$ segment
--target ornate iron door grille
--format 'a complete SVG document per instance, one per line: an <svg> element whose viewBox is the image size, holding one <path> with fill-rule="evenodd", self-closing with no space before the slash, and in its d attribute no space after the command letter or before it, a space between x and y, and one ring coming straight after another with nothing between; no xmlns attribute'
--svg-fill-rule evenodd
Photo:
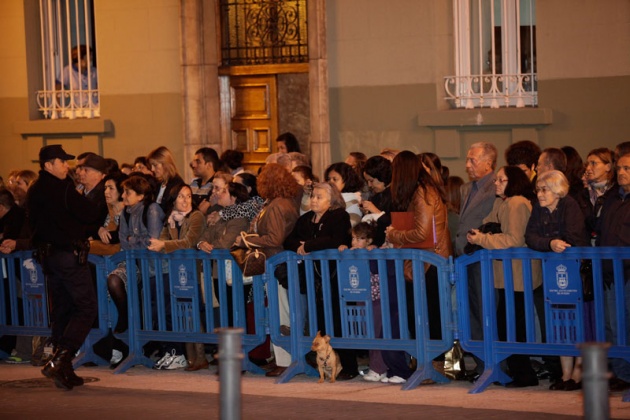
<svg viewBox="0 0 630 420"><path fill-rule="evenodd" d="M303 63L308 61L307 13L306 0L222 0L221 5L222 62L224 66Z"/></svg>

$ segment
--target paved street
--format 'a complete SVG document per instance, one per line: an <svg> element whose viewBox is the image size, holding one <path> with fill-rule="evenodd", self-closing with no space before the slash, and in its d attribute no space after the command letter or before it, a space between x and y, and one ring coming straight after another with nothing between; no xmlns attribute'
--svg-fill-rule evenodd
<svg viewBox="0 0 630 420"><path fill-rule="evenodd" d="M274 379L248 374L242 376L242 419L377 419L438 418L455 417L465 419L561 419L580 418L582 411L582 396L580 392L550 392L546 380L538 387L516 390L493 385L481 394L471 395L467 393L471 385L466 382L452 382L446 385L426 385L410 391L402 391L398 385L368 383L358 378L345 382L318 384L316 378L300 375L287 384L275 384ZM106 367L82 367L76 372L87 379L86 385L67 392L56 389L52 382L40 376L39 369L28 365L9 365L1 363L0 368L0 404L3 418L18 419L44 418L48 419L103 418L115 419L140 418L164 419L185 418L219 418L219 378L214 374L215 368L198 372L170 371L157 371L138 366L123 374L115 375ZM612 418L630 418L630 403L621 403L621 393L611 394L610 402Z"/></svg>

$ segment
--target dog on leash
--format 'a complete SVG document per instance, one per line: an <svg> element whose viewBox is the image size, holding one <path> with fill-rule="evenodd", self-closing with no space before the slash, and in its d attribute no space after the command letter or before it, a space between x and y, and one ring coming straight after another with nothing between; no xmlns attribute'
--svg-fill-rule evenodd
<svg viewBox="0 0 630 420"><path fill-rule="evenodd" d="M328 335L322 336L319 330L312 343L311 350L317 353L317 363L320 376L318 383L322 383L325 379L326 376L330 377L330 382L334 383L338 375L342 371L342 366L339 357L337 353L330 344L330 336Z"/></svg>

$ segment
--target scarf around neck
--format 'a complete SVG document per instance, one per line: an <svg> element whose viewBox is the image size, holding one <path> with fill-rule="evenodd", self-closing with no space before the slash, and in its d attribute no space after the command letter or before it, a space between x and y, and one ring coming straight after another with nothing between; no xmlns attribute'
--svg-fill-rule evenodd
<svg viewBox="0 0 630 420"><path fill-rule="evenodd" d="M178 226L181 226L182 222L187 215L192 211L192 209L186 212L183 212L175 210L172 211L168 219L168 221L170 228L176 228L176 222Z"/></svg>

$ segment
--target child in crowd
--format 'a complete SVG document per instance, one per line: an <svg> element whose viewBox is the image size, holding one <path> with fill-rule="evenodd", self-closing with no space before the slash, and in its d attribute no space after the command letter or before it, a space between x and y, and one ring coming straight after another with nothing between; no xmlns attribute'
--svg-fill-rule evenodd
<svg viewBox="0 0 630 420"><path fill-rule="evenodd" d="M380 338L382 335L382 322L381 309L380 282L378 272L375 261L370 261L372 306L374 319L375 337ZM360 222L352 228L352 246L351 250L358 249L366 249L370 250L376 248L373 244L375 232L374 224L367 222ZM380 350L369 350L369 371L362 376L364 380L372 382L378 382L387 377L387 367L383 360L382 355ZM341 245L337 250L342 251L348 249L347 245Z"/></svg>

